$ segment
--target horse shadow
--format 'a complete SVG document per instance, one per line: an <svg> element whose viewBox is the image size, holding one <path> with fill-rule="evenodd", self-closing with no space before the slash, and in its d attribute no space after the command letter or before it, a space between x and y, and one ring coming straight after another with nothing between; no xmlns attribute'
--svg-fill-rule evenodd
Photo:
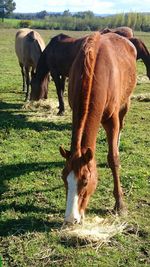
<svg viewBox="0 0 150 267"><path fill-rule="evenodd" d="M0 129L4 131L8 129L9 129L9 127L16 129L26 129L26 128L40 132L41 131L45 130L45 128L52 130L58 131L71 130L71 123L63 122L56 123L51 121L39 121L41 122L28 121L28 117L30 117L26 114L27 112L26 110L22 110L22 104L17 104L2 102L1 100L0 105L0 111L1 109L0 116ZM32 111L33 113L34 115L34 111Z"/></svg>
<svg viewBox="0 0 150 267"><path fill-rule="evenodd" d="M13 192L13 195L5 194L5 199L9 200L9 201L1 203L0 212L6 212L9 210L14 210L14 212L21 214L19 219L10 218L5 221L0 219L0 236L7 237L7 236L25 234L23 233L37 231L42 232L49 231L52 229L61 229L62 223L60 217L63 218L65 210L59 208L57 211L56 207L42 207L29 203L21 204L23 203L16 203L13 199L24 196L26 197L29 193L45 193L59 189L63 188L63 184L56 187L51 187L47 189L43 190L37 190L22 192ZM46 126L49 130L62 131L67 130L71 130L71 123L66 123L44 122L46 121L34 122L28 121L28 115L26 115L26 111L22 112L21 108L23 104L14 104L10 103L0 102L0 107L1 111L0 118L0 129L3 135L2 137L5 139L9 133L9 128L20 129L24 129L28 128L39 132L45 130ZM0 175L1 179L0 196L8 190L7 183L5 182L15 178L31 172L51 170L53 168L62 169L64 165L63 162L57 162L39 162L27 163L21 162L17 164L7 164L0 167ZM52 215L54 219L50 220L48 219L48 214ZM101 164L101 167L105 167L105 164Z"/></svg>
<svg viewBox="0 0 150 267"><path fill-rule="evenodd" d="M9 236L13 234L18 235L22 234L26 232L41 231L48 231L52 228L58 228L62 223L59 218L57 219L59 213L63 218L64 210L62 209L57 209L55 205L54 206L49 204L50 202L45 206L38 206L38 202L36 205L34 203L26 201L27 203L22 204L21 202L17 203L17 201L18 197L23 197L27 200L26 196L33 195L44 194L56 191L62 189L64 185L59 183L58 186L53 186L51 183L49 188L43 190L39 190L33 189L28 191L20 192L13 191L11 194L6 194L4 198L8 201L3 201L3 194L8 190L6 181L13 179L22 175L30 173L30 172L43 171L49 170L50 173L51 168L62 168L63 162L38 162L34 163L22 163L2 166L0 169L1 185L0 192L1 198L0 213L6 212L12 209L15 213L20 214L21 218L3 220L0 220L0 236ZM55 216L56 214L56 220L54 217L50 222L47 218L49 214ZM45 219L42 219L44 215Z"/></svg>
<svg viewBox="0 0 150 267"><path fill-rule="evenodd" d="M9 236L14 233L18 235L22 233L34 231L45 231L45 229L50 229L56 227L59 223L59 219L56 218L51 221L46 219L43 219L42 216L46 216L48 214L54 215L60 213L62 218L65 210L61 209L57 210L57 208L50 205L45 207L41 207L32 203L28 203L22 204L20 201L18 205L18 203L14 201L15 197L21 197L24 195L25 199L29 193L44 193L57 190L62 187L64 187L63 184L55 187L51 184L49 188L42 191L34 190L31 192L15 192L15 191L11 194L7 194L8 188L7 181L31 172L42 171L50 171L54 168L63 169L63 162L53 161L55 162L37 162L27 163L21 162L17 164L7 164L0 166L0 178L1 182L0 193L1 202L0 211L1 213L6 212L13 209L16 213L21 213L20 218L14 219L9 218L6 220L0 219L0 236ZM63 131L67 129L71 129L71 124L66 122L64 123L47 122L43 121L37 122L28 121L28 115L26 110L22 110L22 104L18 104L8 103L0 101L0 122L1 138L0 142L6 139L10 132L10 129L26 129L26 128L40 132L46 129L51 130L59 131ZM8 201L3 201L5 197ZM12 197L12 199L7 199Z"/></svg>

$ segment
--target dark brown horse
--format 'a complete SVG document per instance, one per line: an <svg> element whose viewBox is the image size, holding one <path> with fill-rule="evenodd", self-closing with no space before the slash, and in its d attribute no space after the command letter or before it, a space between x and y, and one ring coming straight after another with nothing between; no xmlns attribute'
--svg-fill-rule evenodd
<svg viewBox="0 0 150 267"><path fill-rule="evenodd" d="M131 28L127 27L120 27L112 29L107 28L105 29L100 31L102 35L103 34L110 33L115 33L127 38L133 43L136 48L137 52L137 60L141 58L144 63L145 64L148 78L150 79L150 54L147 47L146 46L143 41L138 38L133 37L133 32Z"/></svg>
<svg viewBox="0 0 150 267"><path fill-rule="evenodd" d="M133 37L133 31L130 27L122 26L123 27L112 28L114 29L106 28L102 30L100 30L101 34L109 33L109 32L118 34L127 38L129 38Z"/></svg>
<svg viewBox="0 0 150 267"><path fill-rule="evenodd" d="M63 114L64 110L64 102L63 97L65 82L65 78L69 76L69 72L73 62L78 52L83 41L83 38L78 39L72 38L64 34L60 34L51 39L51 40L41 55L37 67L36 72L32 79L31 84L31 93L30 100L38 100L42 98L47 98L48 88L47 82L48 76L49 71L54 81L56 86L59 103L59 115Z"/></svg>
<svg viewBox="0 0 150 267"><path fill-rule="evenodd" d="M26 30L26 28L18 31L17 30L15 41L15 51L18 58L19 64L21 68L21 70L23 81L23 91L25 91L25 87L27 87L26 97L26 101L28 99L29 95L30 75L30 71L31 73L31 77L35 71L39 58L41 54L45 47L45 45L44 41L38 32L35 31L27 28Z"/></svg>
<svg viewBox="0 0 150 267"><path fill-rule="evenodd" d="M61 155L66 158L66 164L63 173L63 178L66 188L67 199L65 217L65 222L75 223L76 222L80 223L84 217L84 213L91 195L95 190L97 182L97 176L95 154L97 134L99 129L100 124L102 124L106 132L108 143L108 163L112 171L114 183L115 210L122 213L125 209L123 198L123 194L120 183L119 170L119 150L118 145L119 135L123 125L124 117L128 109L129 105L130 96L136 84L136 50L133 44L127 39L115 34L109 34L101 35L98 31L92 35L86 38L72 66L69 77L69 102L73 110L72 120L72 132L71 147L70 151L60 148Z"/></svg>
<svg viewBox="0 0 150 267"><path fill-rule="evenodd" d="M137 52L137 61L138 59L142 59L142 60L144 63L145 64L148 78L150 79L150 54L147 47L146 46L143 41L138 38L129 38L129 40L133 43L136 48Z"/></svg>

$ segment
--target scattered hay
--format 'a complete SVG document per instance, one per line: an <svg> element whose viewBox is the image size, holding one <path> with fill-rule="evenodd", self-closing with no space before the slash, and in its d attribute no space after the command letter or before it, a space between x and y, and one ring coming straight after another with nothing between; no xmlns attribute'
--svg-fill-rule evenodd
<svg viewBox="0 0 150 267"><path fill-rule="evenodd" d="M140 84L143 83L141 84L145 83L149 83L149 78L146 76L142 75L138 75L137 78L137 84Z"/></svg>
<svg viewBox="0 0 150 267"><path fill-rule="evenodd" d="M147 93L143 94L134 95L130 98L136 100L140 102L150 102L150 93Z"/></svg>
<svg viewBox="0 0 150 267"><path fill-rule="evenodd" d="M121 222L118 216L112 219L112 218L105 219L97 217L86 219L84 225L75 225L70 227L62 228L59 232L60 237L63 242L66 242L73 246L78 245L86 246L89 245L96 246L100 247L103 244L109 242L110 238L117 234L122 232L128 224L124 222Z"/></svg>
<svg viewBox="0 0 150 267"><path fill-rule="evenodd" d="M51 106L49 100L40 100L38 101L30 101L26 103L23 105L23 109L36 110L51 110Z"/></svg>

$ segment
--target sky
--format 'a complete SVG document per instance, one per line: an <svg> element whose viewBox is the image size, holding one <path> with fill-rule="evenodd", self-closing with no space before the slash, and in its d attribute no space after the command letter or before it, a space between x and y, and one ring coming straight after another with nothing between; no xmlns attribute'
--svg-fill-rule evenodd
<svg viewBox="0 0 150 267"><path fill-rule="evenodd" d="M45 10L48 12L63 12L64 10L68 10L71 12L88 11L88 10L92 11L96 14L111 14L127 12L150 12L150 0L13 0L16 4L16 8L15 12L25 13L32 12L30 13L39 12Z"/></svg>

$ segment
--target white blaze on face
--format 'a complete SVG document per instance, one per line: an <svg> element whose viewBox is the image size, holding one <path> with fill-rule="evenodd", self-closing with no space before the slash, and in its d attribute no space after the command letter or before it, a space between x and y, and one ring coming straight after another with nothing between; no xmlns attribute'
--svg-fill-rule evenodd
<svg viewBox="0 0 150 267"><path fill-rule="evenodd" d="M68 222L72 223L76 220L79 224L81 217L81 216L79 212L78 205L78 200L77 185L77 181L75 177L75 175L73 171L71 171L67 177L68 186L67 203L65 215L65 221Z"/></svg>

